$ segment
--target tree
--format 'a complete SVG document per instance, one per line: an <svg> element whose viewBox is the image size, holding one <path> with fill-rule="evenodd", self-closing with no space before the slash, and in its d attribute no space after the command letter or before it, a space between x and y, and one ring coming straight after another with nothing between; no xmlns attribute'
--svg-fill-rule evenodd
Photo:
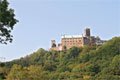
<svg viewBox="0 0 120 80"><path fill-rule="evenodd" d="M9 2L8 4L7 0L0 0L0 43L5 44L7 44L7 42L10 42L11 44L12 40L13 35L12 37L11 32L13 30L14 26L18 21L19 20L15 19L14 9L10 9L12 8L8 9Z"/></svg>
<svg viewBox="0 0 120 80"><path fill-rule="evenodd" d="M89 64L86 69L88 73L89 72L95 72L97 74L99 71L100 73L100 68L98 64L97 64L91 63L93 64Z"/></svg>
<svg viewBox="0 0 120 80"><path fill-rule="evenodd" d="M66 46L63 47L65 51L67 48Z"/></svg>
<svg viewBox="0 0 120 80"><path fill-rule="evenodd" d="M82 50L79 48L74 46L67 51L69 58L74 57L74 58L77 57Z"/></svg>
<svg viewBox="0 0 120 80"><path fill-rule="evenodd" d="M54 42L52 45L52 48L57 46L56 45Z"/></svg>
<svg viewBox="0 0 120 80"><path fill-rule="evenodd" d="M22 66L20 65L14 64L9 73L7 77L7 80L20 80L19 77L20 79L20 74L19 74L22 69Z"/></svg>
<svg viewBox="0 0 120 80"><path fill-rule="evenodd" d="M96 41L100 41L101 40L99 36L97 36L96 39Z"/></svg>
<svg viewBox="0 0 120 80"><path fill-rule="evenodd" d="M0 80L2 80L6 79L5 75L6 77L8 72L9 72L9 68L5 67L0 67Z"/></svg>

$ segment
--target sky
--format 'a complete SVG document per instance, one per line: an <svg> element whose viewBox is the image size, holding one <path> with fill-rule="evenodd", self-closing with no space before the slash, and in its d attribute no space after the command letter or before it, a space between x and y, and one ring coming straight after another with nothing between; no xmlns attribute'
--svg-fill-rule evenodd
<svg viewBox="0 0 120 80"><path fill-rule="evenodd" d="M20 58L30 54L36 51L40 48L43 48L47 50L51 47L50 46L51 40L56 40L57 43L60 43L61 37L61 35L80 35L84 33L84 29L87 27L91 29L91 35L94 36L98 36L102 39L108 40L116 36L120 36L120 1L118 0L8 0L10 4L8 8L12 8L15 10L16 18L20 21L14 26L14 30L12 31L13 39L13 43L10 43L6 45L0 44L0 57L5 57L5 61L9 61L11 60Z"/></svg>

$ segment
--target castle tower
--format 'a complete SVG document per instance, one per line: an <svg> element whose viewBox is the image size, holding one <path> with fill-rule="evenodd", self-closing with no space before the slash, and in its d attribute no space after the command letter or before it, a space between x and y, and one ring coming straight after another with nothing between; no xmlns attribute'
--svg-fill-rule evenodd
<svg viewBox="0 0 120 80"><path fill-rule="evenodd" d="M86 37L90 37L90 28L86 28L84 31Z"/></svg>
<svg viewBox="0 0 120 80"><path fill-rule="evenodd" d="M56 45L55 40L51 40L51 47L56 47Z"/></svg>

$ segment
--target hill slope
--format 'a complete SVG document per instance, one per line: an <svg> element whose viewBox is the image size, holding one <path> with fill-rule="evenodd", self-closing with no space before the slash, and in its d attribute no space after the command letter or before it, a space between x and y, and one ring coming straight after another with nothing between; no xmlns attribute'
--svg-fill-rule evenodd
<svg viewBox="0 0 120 80"><path fill-rule="evenodd" d="M6 73L5 75L7 75L7 80L16 80L14 79L21 80L61 80L101 80L119 80L120 78L120 67L119 69L120 63L120 37L116 37L112 39L108 41L108 42L101 46L94 46L96 45L81 47L82 48L72 47L72 48L68 50L63 52L57 51L47 51L43 49L40 49L36 52L32 53L32 54L20 59L11 61L6 63L6 68L9 69Z"/></svg>

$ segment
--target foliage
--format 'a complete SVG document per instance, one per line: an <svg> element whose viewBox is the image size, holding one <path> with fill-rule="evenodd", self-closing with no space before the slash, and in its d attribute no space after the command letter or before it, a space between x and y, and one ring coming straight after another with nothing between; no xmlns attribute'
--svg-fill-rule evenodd
<svg viewBox="0 0 120 80"><path fill-rule="evenodd" d="M80 48L74 47L71 48L71 49L64 51L57 51L51 50L53 51L47 51L41 48L37 51L32 54L17 60L15 60L5 63L7 65L3 66L4 69L4 67L8 68L8 70L7 72L1 71L1 73L5 73L4 77L8 79L6 80L120 80L120 61L119 48L120 37L116 37L114 38L103 45L98 47L99 46L94 45L90 46L85 46ZM8 77L5 77L6 76Z"/></svg>
<svg viewBox="0 0 120 80"><path fill-rule="evenodd" d="M7 44L7 42L12 42L12 38L13 36L11 34L12 29L13 31L14 25L19 21L13 17L15 17L14 10L15 9L8 9L9 2L8 4L7 0L0 0L0 43L5 44Z"/></svg>
<svg viewBox="0 0 120 80"><path fill-rule="evenodd" d="M53 42L52 47L56 47L56 44L54 43Z"/></svg>

